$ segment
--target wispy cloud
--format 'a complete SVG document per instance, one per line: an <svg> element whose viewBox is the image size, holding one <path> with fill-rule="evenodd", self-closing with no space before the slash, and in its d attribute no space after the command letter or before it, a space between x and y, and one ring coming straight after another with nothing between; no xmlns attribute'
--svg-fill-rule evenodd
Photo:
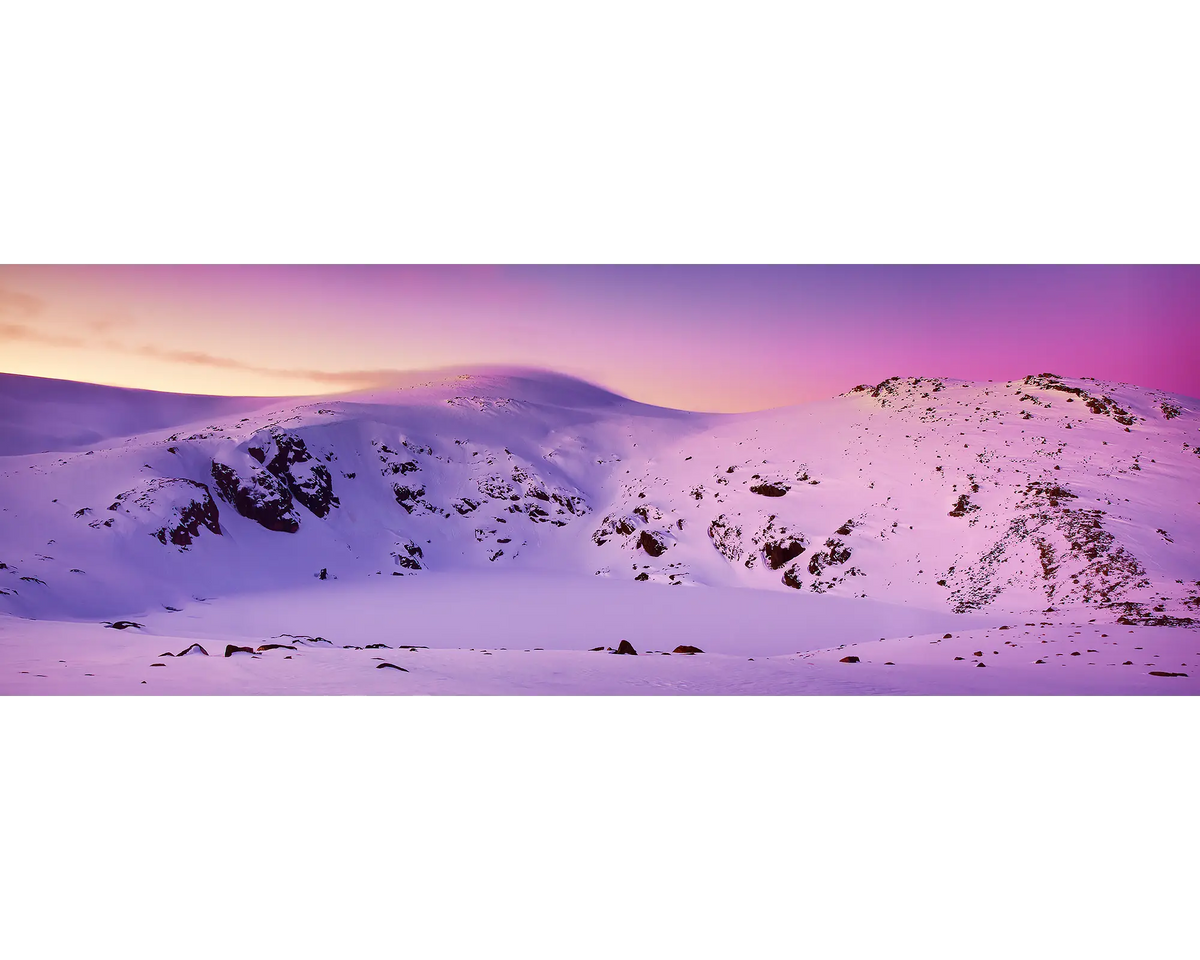
<svg viewBox="0 0 1200 960"><path fill-rule="evenodd" d="M275 368L246 363L235 359L202 352L164 349L150 345L129 346L110 340L101 342L104 348L170 362L250 372L259 374L337 384L368 384L386 381L395 375L395 370L363 370L332 372L313 369Z"/></svg>
<svg viewBox="0 0 1200 960"><path fill-rule="evenodd" d="M48 332L20 323L0 322L0 341L20 341L40 343L54 346L75 347L87 346L87 342L83 338L52 332Z"/></svg>
<svg viewBox="0 0 1200 960"><path fill-rule="evenodd" d="M31 317L41 312L44 307L44 303L40 298L0 286L0 316Z"/></svg>
<svg viewBox="0 0 1200 960"><path fill-rule="evenodd" d="M259 375L346 386L370 386L384 383L395 377L395 370L363 370L332 372L318 369L271 368L201 351L167 349L148 344L131 344L100 336L130 325L129 319L116 316L87 321L83 325L93 336L84 336L47 329L46 325L28 322L43 312L46 303L40 298L0 286L0 342L18 342L35 343L54 347L99 349L173 363L227 370L236 370Z"/></svg>

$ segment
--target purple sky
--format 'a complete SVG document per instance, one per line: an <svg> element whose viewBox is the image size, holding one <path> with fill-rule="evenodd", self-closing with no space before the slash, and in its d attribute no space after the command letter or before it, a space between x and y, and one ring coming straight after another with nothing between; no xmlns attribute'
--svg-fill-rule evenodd
<svg viewBox="0 0 1200 960"><path fill-rule="evenodd" d="M374 372L484 363L542 366L585 377L640 400L694 409L749 410L819 398L896 374L1003 380L1043 371L1126 381L1200 396L1200 267L971 266L279 267L196 267L0 267L0 371L179 391L262 394L330 392L369 383Z"/></svg>

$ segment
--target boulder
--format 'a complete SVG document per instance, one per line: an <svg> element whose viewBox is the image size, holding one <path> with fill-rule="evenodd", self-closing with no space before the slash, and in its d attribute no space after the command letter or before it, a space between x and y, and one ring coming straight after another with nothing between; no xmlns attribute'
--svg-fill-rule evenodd
<svg viewBox="0 0 1200 960"><path fill-rule="evenodd" d="M650 557L659 557L666 551L667 547L666 543L660 534L643 529L638 540L638 546L646 552Z"/></svg>
<svg viewBox="0 0 1200 960"><path fill-rule="evenodd" d="M622 655L632 655L636 656L637 652L627 639L622 639L614 653Z"/></svg>
<svg viewBox="0 0 1200 960"><path fill-rule="evenodd" d="M691 655L704 653L704 651L694 645L678 645L674 650L673 653L678 654L684 654Z"/></svg>
<svg viewBox="0 0 1200 960"><path fill-rule="evenodd" d="M842 658L839 662L844 663L859 663L860 659L858 656L850 655Z"/></svg>
<svg viewBox="0 0 1200 960"><path fill-rule="evenodd" d="M255 650L251 647L228 644L226 647L224 655L227 658L232 656L236 653L241 653L254 654Z"/></svg>

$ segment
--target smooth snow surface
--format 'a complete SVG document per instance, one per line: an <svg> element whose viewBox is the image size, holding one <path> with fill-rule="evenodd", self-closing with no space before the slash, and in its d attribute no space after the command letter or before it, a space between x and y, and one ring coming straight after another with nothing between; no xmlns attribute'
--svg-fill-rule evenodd
<svg viewBox="0 0 1200 960"><path fill-rule="evenodd" d="M0 690L5 692L312 693L1190 693L1195 691L1200 587L1200 404L1192 399L1126 385L1039 375L1003 384L896 378L817 403L739 416L693 413L642 405L562 374L494 368L409 375L389 390L302 399L188 397L0 375ZM224 658L225 644L291 643L286 634L329 641ZM624 639L643 655L635 658L588 651ZM164 658L196 641L213 655ZM697 645L702 656L644 656ZM1075 633L1090 639L1076 658L1065 648ZM408 671L374 668L380 653ZM123 619L143 625L119 631L101 624Z"/></svg>

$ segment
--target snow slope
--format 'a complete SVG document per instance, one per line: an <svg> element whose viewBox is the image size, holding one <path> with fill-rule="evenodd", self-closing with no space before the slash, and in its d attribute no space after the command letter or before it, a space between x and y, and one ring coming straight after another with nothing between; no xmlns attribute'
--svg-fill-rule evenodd
<svg viewBox="0 0 1200 960"><path fill-rule="evenodd" d="M713 656L766 656L1025 622L1116 624L1175 636L1200 608L1200 404L1192 399L1123 384L1036 375L1004 384L899 377L818 403L742 415L694 413L642 405L570 377L537 371L496 368L430 372L383 391L297 399L182 397L5 375L0 378L0 611L10 632L29 620L87 621L107 645L134 642L96 622L131 618L164 638L352 633L381 640L392 626L430 647L537 646L575 652L628 637L655 650L695 641Z"/></svg>

